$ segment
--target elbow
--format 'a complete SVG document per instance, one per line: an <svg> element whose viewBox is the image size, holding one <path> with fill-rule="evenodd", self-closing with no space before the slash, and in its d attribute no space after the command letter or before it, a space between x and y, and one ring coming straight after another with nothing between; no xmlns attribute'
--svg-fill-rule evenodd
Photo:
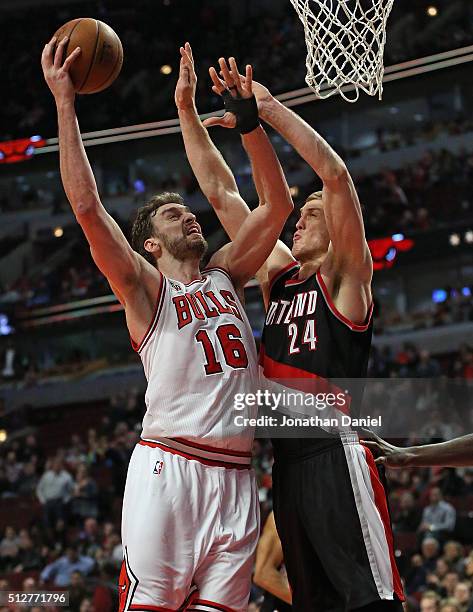
<svg viewBox="0 0 473 612"><path fill-rule="evenodd" d="M81 198L73 204L73 208L76 218L87 216L89 216L97 211L98 205L98 198Z"/></svg>
<svg viewBox="0 0 473 612"><path fill-rule="evenodd" d="M342 159L338 160L329 167L326 175L323 180L328 183L333 183L347 181L349 177L348 169L345 163L341 160Z"/></svg>
<svg viewBox="0 0 473 612"><path fill-rule="evenodd" d="M265 589L265 587L267 583L266 577L266 573L262 567L258 567L258 565L257 565L254 572L253 581L257 586L263 589Z"/></svg>
<svg viewBox="0 0 473 612"><path fill-rule="evenodd" d="M292 197L288 189L285 197L281 204L280 211L281 209L281 215L284 219L284 223L285 222L293 212L294 210L294 205Z"/></svg>

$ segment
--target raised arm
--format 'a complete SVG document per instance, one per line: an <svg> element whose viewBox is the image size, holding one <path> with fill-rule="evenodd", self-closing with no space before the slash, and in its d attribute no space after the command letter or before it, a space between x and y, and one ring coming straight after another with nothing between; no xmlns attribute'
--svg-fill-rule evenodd
<svg viewBox="0 0 473 612"><path fill-rule="evenodd" d="M271 512L266 521L256 552L256 560L254 578L254 583L288 604L292 604L292 598L287 578L280 570L283 560L283 552L281 543L276 529L273 511Z"/></svg>
<svg viewBox="0 0 473 612"><path fill-rule="evenodd" d="M213 83L212 90L223 98L226 92L226 107L230 94L232 99L253 95L253 91L244 92L248 75L252 75L251 66L247 66L245 76L239 75L235 59L231 57L228 65L224 58L219 58L220 78L214 67L209 68L209 72ZM269 293L268 288L272 270L278 270L294 260L288 248L278 239L274 247L263 262L256 274L262 288L265 305L267 305ZM243 136L242 143L250 158L252 169L252 174L259 200L259 207L272 206L275 193L272 188L273 184L267 180L267 174L261 164L253 162L250 148L252 144ZM249 214L249 208L233 202L231 206L225 207L213 205L222 224L229 234L231 239L235 240L244 220ZM227 128L236 128L237 119L235 114L227 110L223 116L209 118L204 121L204 126L221 126ZM267 210L256 213L254 217L263 219L271 213ZM278 159L276 159L277 166L280 167ZM275 157L274 151L271 156Z"/></svg>
<svg viewBox="0 0 473 612"><path fill-rule="evenodd" d="M244 221L251 211L241 197L234 177L223 157L211 140L207 131L201 122L197 113L195 102L195 94L197 78L195 72L191 46L188 42L180 50L181 56L179 78L176 86L175 100L178 111L187 158L202 191L214 209L222 225L232 241Z"/></svg>
<svg viewBox="0 0 473 612"><path fill-rule="evenodd" d="M42 56L42 65L45 79L55 98L58 116L60 167L63 186L76 218L82 228L90 246L92 256L99 269L105 275L117 296L125 307L130 307L127 313L127 321L133 335L138 336L151 320L155 297L158 293L162 275L132 249L118 225L106 211L100 200L95 180L84 148L74 107L75 93L69 74L70 67L80 53L79 47L62 62L67 37L59 42L55 51L55 41L54 37L45 47Z"/></svg>
<svg viewBox="0 0 473 612"><path fill-rule="evenodd" d="M338 272L345 276L349 276L363 283L369 284L372 276L372 260L365 236L360 203L351 177L343 160L321 136L301 118L274 98L266 87L254 81L253 90L258 103L260 117L274 128L292 145L323 181L323 189L324 211L331 242L330 253Z"/></svg>
<svg viewBox="0 0 473 612"><path fill-rule="evenodd" d="M274 98L265 87L255 84L254 88L258 101L260 116L276 130L291 144L323 181L323 189L324 211L331 242L332 255L337 268L342 274L347 273L362 281L370 282L372 273L372 262L370 252L365 237L361 207L352 179L343 160L321 136L301 118Z"/></svg>
<svg viewBox="0 0 473 612"><path fill-rule="evenodd" d="M258 177L258 187L265 204L258 207L248 215L234 237L232 243L214 256L231 274L236 284L243 285L258 271L272 251L288 217L293 209L293 204L281 166L267 135L258 122L257 110L252 91L252 66L247 66L246 77L244 82L239 78L235 60L231 57L230 64L234 66L234 72L237 76L229 88L233 100L231 108L234 112L235 125L240 129L244 146L250 159L254 175ZM220 81L221 94L226 87Z"/></svg>

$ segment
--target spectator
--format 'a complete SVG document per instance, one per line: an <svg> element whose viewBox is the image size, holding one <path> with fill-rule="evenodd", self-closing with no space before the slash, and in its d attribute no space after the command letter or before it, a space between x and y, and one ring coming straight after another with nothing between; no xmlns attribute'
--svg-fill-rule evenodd
<svg viewBox="0 0 473 612"><path fill-rule="evenodd" d="M452 598L450 598L445 600L441 602L440 612L461 612L460 608L457 601Z"/></svg>
<svg viewBox="0 0 473 612"><path fill-rule="evenodd" d="M33 494L36 490L39 481L38 477L36 473L36 468L35 464L31 460L23 465L23 471L22 476L18 484L17 491L18 495L29 495Z"/></svg>
<svg viewBox="0 0 473 612"><path fill-rule="evenodd" d="M415 532L419 525L421 518L420 512L418 506L416 505L414 496L411 492L407 491L401 494L399 502L399 509L393 520L394 530L402 532Z"/></svg>
<svg viewBox="0 0 473 612"><path fill-rule="evenodd" d="M7 526L5 529L4 536L0 543L0 565L5 568L10 566L12 564L18 553L18 547L19 539L16 532L12 526Z"/></svg>
<svg viewBox="0 0 473 612"><path fill-rule="evenodd" d="M94 566L94 561L90 557L83 555L79 555L77 551L72 545L66 549L66 554L62 556L55 561L46 566L42 571L40 577L43 583L51 582L58 587L68 587L71 583L71 577L73 572L77 571L84 575L90 574Z"/></svg>
<svg viewBox="0 0 473 612"><path fill-rule="evenodd" d="M96 518L98 514L98 505L97 501L98 491L97 485L90 475L87 466L81 462L77 469L74 489L71 504L71 510L72 514L80 519L88 517Z"/></svg>
<svg viewBox="0 0 473 612"><path fill-rule="evenodd" d="M442 493L438 487L433 487L430 492L430 504L424 508L421 525L419 527L419 532L425 536L430 535L442 542L453 530L455 526L456 516L455 508L450 504L442 499Z"/></svg>
<svg viewBox="0 0 473 612"><path fill-rule="evenodd" d="M416 554L411 557L409 567L406 573L406 590L409 595L417 592L426 584L427 572L423 565L424 561L423 557L420 554Z"/></svg>
<svg viewBox="0 0 473 612"><path fill-rule="evenodd" d="M437 558L438 558L440 546L438 540L430 536L428 536L423 540L421 545L422 557L423 560L422 565L427 574L435 571Z"/></svg>
<svg viewBox="0 0 473 612"><path fill-rule="evenodd" d="M445 543L443 551L443 555L446 562L452 570L458 573L458 574L462 574L464 570L463 553L463 546L458 542L451 540Z"/></svg>
<svg viewBox="0 0 473 612"><path fill-rule="evenodd" d="M70 474L63 468L62 459L56 458L51 461L51 467L45 471L38 484L36 491L38 499L43 506L44 518L46 526L52 527L57 519L64 519L66 512L66 506L70 500L74 487L74 482Z"/></svg>
<svg viewBox="0 0 473 612"><path fill-rule="evenodd" d="M27 530L23 529L20 533L18 545L18 553L15 559L17 564L14 568L14 572L20 572L38 569L41 567L41 558Z"/></svg>
<svg viewBox="0 0 473 612"><path fill-rule="evenodd" d="M426 591L422 596L420 603L420 612L439 612L440 606L440 599L436 592L430 591Z"/></svg>
<svg viewBox="0 0 473 612"><path fill-rule="evenodd" d="M79 610L82 600L88 595L83 575L80 571L72 571L70 577L70 583L68 588L69 594L69 607L73 610Z"/></svg>
<svg viewBox="0 0 473 612"><path fill-rule="evenodd" d="M80 605L79 612L95 612L90 599L88 598L84 598L81 603Z"/></svg>
<svg viewBox="0 0 473 612"><path fill-rule="evenodd" d="M454 594L456 586L459 582L459 577L458 573L453 571L449 571L444 578L442 586L443 586L446 592L447 597L452 598Z"/></svg>
<svg viewBox="0 0 473 612"><path fill-rule="evenodd" d="M440 373L440 366L437 360L433 359L430 354L428 350L421 350L419 353L419 360L416 367L416 373L418 377L425 378L433 378L437 377Z"/></svg>
<svg viewBox="0 0 473 612"><path fill-rule="evenodd" d="M17 460L16 452L10 451L7 455L5 463L5 468L6 476L12 490L16 492L23 469L22 463Z"/></svg>
<svg viewBox="0 0 473 612"><path fill-rule="evenodd" d="M460 612L470 612L473 608L472 602L471 583L464 581L457 584L454 591L454 597L458 604Z"/></svg>
<svg viewBox="0 0 473 612"><path fill-rule="evenodd" d="M79 535L79 539L81 544L81 548L89 557L94 557L97 551L100 547L99 540L99 526L97 521L95 518L89 517L84 521L84 525L82 530Z"/></svg>

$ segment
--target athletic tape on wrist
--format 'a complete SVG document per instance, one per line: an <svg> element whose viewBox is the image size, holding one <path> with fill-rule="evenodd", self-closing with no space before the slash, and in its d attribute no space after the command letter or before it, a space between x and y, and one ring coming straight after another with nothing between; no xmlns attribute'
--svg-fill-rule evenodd
<svg viewBox="0 0 473 612"><path fill-rule="evenodd" d="M224 102L225 110L232 113L236 116L236 127L242 135L250 132L257 128L260 124L258 114L258 109L256 99L254 95L249 98L242 98L238 93L236 98L232 96L229 91L226 90L221 94Z"/></svg>

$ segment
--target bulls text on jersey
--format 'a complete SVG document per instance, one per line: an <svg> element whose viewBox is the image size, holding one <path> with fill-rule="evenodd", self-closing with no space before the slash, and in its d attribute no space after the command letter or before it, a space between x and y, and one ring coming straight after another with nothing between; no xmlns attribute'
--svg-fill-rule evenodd
<svg viewBox="0 0 473 612"><path fill-rule="evenodd" d="M235 298L231 292L227 290L218 290L219 296L213 291L197 291L194 293L185 293L182 295L174 296L172 300L176 311L178 327L179 330L191 323L194 318L200 320L211 319L226 314L230 314L242 320L242 316Z"/></svg>

